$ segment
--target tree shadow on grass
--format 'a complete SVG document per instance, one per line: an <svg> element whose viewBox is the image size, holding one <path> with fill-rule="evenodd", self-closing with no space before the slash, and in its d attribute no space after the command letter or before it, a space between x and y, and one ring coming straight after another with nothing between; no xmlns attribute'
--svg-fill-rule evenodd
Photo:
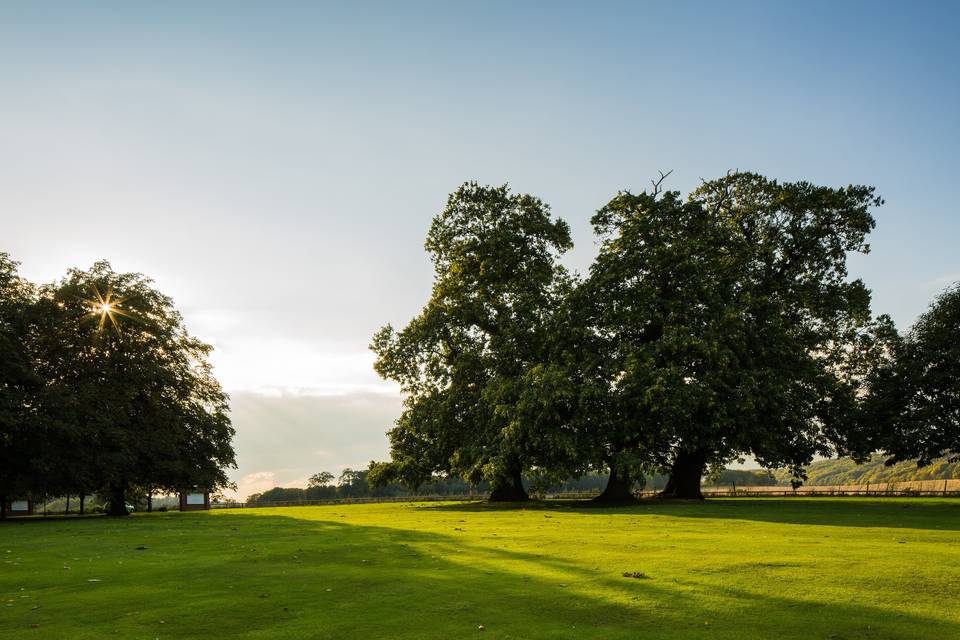
<svg viewBox="0 0 960 640"><path fill-rule="evenodd" d="M83 514L85 515L73 514L65 515L61 513L44 515L40 514L36 514L28 516L10 516L0 520L0 525L4 525L8 524L12 526L19 524L24 524L48 522L63 521L72 521L94 519L108 517L104 514Z"/></svg>
<svg viewBox="0 0 960 640"><path fill-rule="evenodd" d="M623 516L651 515L690 518L757 521L801 525L886 528L899 529L903 528L960 531L960 500L932 498L857 498L853 497L833 498L818 497L814 498L730 498L690 501L648 499L627 507L597 507L581 501L534 501L527 503L445 503L424 505L425 508L468 513L520 510L551 510L589 514L603 513Z"/></svg>
<svg viewBox="0 0 960 640"><path fill-rule="evenodd" d="M768 575L763 590L751 587L750 578L666 571L647 579L633 579L583 558L526 552L498 546L488 539L386 526L369 526L336 519L340 514L292 508L286 513L173 514L156 517L51 523L49 528L31 527L31 540L3 541L20 561L17 571L0 574L0 594L28 597L29 602L15 601L0 624L0 638L15 631L37 637L312 638L674 638L898 638L955 637L960 634L955 617L946 620L854 602L837 602L798 592L788 573ZM68 572L59 565L67 560L74 567Z"/></svg>

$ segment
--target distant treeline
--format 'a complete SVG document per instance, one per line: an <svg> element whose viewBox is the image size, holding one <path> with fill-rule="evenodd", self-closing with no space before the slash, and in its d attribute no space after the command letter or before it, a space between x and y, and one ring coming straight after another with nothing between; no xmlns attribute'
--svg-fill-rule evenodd
<svg viewBox="0 0 960 640"><path fill-rule="evenodd" d="M246 502L256 504L357 498L364 497L396 497L422 495L454 496L483 495L490 491L487 482L474 486L457 477L435 478L413 491L397 482L381 487L371 487L367 480L368 470L345 469L335 484L331 473L327 484L314 484L306 488L290 487L275 487L264 492L250 495ZM808 480L805 485L820 486L929 480L960 479L960 462L950 463L947 458L936 460L929 465L918 468L914 460L887 466L883 457L876 456L871 460L859 465L849 458L820 460L807 467ZM738 469L725 469L703 479L704 486L713 487L790 486L791 474L788 470ZM600 493L609 479L606 474L591 473L578 478L573 478L547 486L536 478L524 477L524 485L533 494ZM668 475L656 474L633 486L635 490L660 491L666 486Z"/></svg>
<svg viewBox="0 0 960 640"><path fill-rule="evenodd" d="M915 461L905 461L887 467L884 456L873 456L870 460L859 465L849 458L819 460L807 467L807 480L804 484L814 486L896 482L928 480L960 479L960 462L950 463L948 457L939 458L928 465L918 468ZM778 484L789 485L789 474L776 470Z"/></svg>
<svg viewBox="0 0 960 640"><path fill-rule="evenodd" d="M804 486L830 486L834 485L899 482L930 480L960 479L960 462L950 463L948 457L939 458L924 467L918 467L916 459L887 466L885 456L876 455L860 465L848 457L818 460L805 468L807 476ZM725 469L720 473L704 478L704 486L790 486L793 475L789 469L766 470L760 469ZM645 490L661 490L666 484L667 476L655 475L647 480Z"/></svg>
<svg viewBox="0 0 960 640"><path fill-rule="evenodd" d="M245 501L254 504L342 499L366 497L396 497L422 495L453 496L484 495L491 489L486 481L473 486L459 477L437 477L421 485L414 491L399 483L393 483L380 487L371 486L368 482L368 470L345 469L335 484L331 473L324 476L328 478L326 483L313 482L307 487L275 487L261 493L250 494ZM524 477L524 484L530 492L538 495L572 493L600 493L607 484L608 478L606 474L590 473L578 478L571 478L559 483L548 484L538 478ZM706 486L729 486L732 481L741 486L765 486L778 484L771 472L761 470L724 470L721 474L704 479ZM658 474L636 484L634 490L661 490L666 484L667 476ZM316 474L315 479L325 474Z"/></svg>
<svg viewBox="0 0 960 640"><path fill-rule="evenodd" d="M335 483L333 474L325 472L314 475L306 488L288 487L275 487L266 491L248 496L246 502L256 504L341 499L368 497L395 497L413 495L441 495L460 496L487 490L486 484L474 487L459 478L437 478L420 486L417 491L412 491L396 482L380 487L372 488L368 482L368 469L356 470L347 468L343 471Z"/></svg>

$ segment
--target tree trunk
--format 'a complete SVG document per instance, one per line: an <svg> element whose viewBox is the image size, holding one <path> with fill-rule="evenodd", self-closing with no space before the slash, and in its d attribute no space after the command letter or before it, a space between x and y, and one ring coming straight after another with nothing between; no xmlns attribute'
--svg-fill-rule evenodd
<svg viewBox="0 0 960 640"><path fill-rule="evenodd" d="M84 515L84 508L85 496L82 492L79 497L79 515Z"/></svg>
<svg viewBox="0 0 960 640"><path fill-rule="evenodd" d="M519 466L507 473L507 474L492 481L492 490L489 499L490 502L518 502L530 500L524 488L522 482L522 473Z"/></svg>
<svg viewBox="0 0 960 640"><path fill-rule="evenodd" d="M152 494L148 494L147 497L147 512L150 513L152 512Z"/></svg>
<svg viewBox="0 0 960 640"><path fill-rule="evenodd" d="M701 490L701 480L706 468L707 453L703 450L698 450L691 452L680 450L674 460L666 487L660 495L664 497L687 499L704 499Z"/></svg>
<svg viewBox="0 0 960 640"><path fill-rule="evenodd" d="M125 488L121 485L116 485L110 488L110 503L108 515L113 516L127 516L129 514L126 508L125 497Z"/></svg>
<svg viewBox="0 0 960 640"><path fill-rule="evenodd" d="M633 486L634 480L629 474L624 471L618 470L616 464L611 464L608 482L604 490L600 495L593 499L593 502L599 504L622 504L636 502L636 498L633 492Z"/></svg>
<svg viewBox="0 0 960 640"><path fill-rule="evenodd" d="M70 497L69 493L66 497L66 501L65 506L64 515L66 515L69 513Z"/></svg>
<svg viewBox="0 0 960 640"><path fill-rule="evenodd" d="M6 494L0 493L0 520L6 519L6 512L7 498Z"/></svg>

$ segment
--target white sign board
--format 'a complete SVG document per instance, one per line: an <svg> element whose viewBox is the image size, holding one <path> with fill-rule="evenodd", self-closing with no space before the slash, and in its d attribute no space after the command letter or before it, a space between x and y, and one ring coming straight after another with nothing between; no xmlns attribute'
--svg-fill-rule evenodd
<svg viewBox="0 0 960 640"><path fill-rule="evenodd" d="M29 506L28 501L24 500L19 500L11 502L11 512L25 512L29 511Z"/></svg>
<svg viewBox="0 0 960 640"><path fill-rule="evenodd" d="M204 494L200 493L192 493L186 495L186 504L191 505L205 505Z"/></svg>

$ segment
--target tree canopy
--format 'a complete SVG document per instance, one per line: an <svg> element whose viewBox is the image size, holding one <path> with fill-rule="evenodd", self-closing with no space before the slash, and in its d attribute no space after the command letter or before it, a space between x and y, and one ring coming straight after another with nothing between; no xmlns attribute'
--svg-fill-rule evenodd
<svg viewBox="0 0 960 640"><path fill-rule="evenodd" d="M945 455L955 461L960 460L960 285L955 284L939 296L906 334L892 341L886 358L869 379L869 396L867 400L867 418L873 434L872 448L888 453L890 464L917 458L919 465L924 466Z"/></svg>
<svg viewBox="0 0 960 640"><path fill-rule="evenodd" d="M558 479L608 467L611 476L604 499L629 499L636 481L664 469L670 477L664 494L698 498L703 474L747 454L766 467L787 467L798 482L815 454L868 455L869 432L862 417L863 386L895 333L888 317L872 317L868 287L847 274L847 255L870 250L865 238L875 225L871 210L883 203L870 186L824 187L805 182L782 183L754 173L734 172L702 184L687 197L661 188L665 176L648 193L619 192L591 218L600 249L585 279L572 278L557 261L571 243L566 223L551 220L546 205L534 198L468 182L450 197L447 208L432 223L426 246L435 266L434 291L424 310L399 333L388 325L373 338L377 372L402 384L406 408L390 432L392 462L370 467L373 481L402 480L413 485L439 473L492 481L495 497L522 498L521 471ZM499 496L496 486L513 486Z"/></svg>
<svg viewBox="0 0 960 640"><path fill-rule="evenodd" d="M43 424L39 419L35 398L42 382L35 373L26 346L30 309L35 301L35 288L18 275L18 266L6 253L0 253L0 508L5 503L6 497L29 491L31 479L41 465L40 458L43 439L38 436Z"/></svg>
<svg viewBox="0 0 960 640"><path fill-rule="evenodd" d="M584 286L591 313L589 321L602 340L606 365L601 370L612 398L608 405L616 417L603 423L612 430L599 434L615 463L623 453L671 469L666 494L697 498L704 470L749 453L765 466L790 466L800 474L813 455L846 445L844 437L853 420L856 379L851 373L851 351L875 328L869 309L869 292L861 281L847 279L846 254L869 249L864 239L875 223L869 209L882 203L871 187L824 188L804 182L782 184L753 173L733 173L703 184L684 201L677 192L619 193L591 220L602 244Z"/></svg>
<svg viewBox="0 0 960 640"><path fill-rule="evenodd" d="M490 481L493 499L524 499L521 472L533 462L534 437L521 421L515 409L526 370L542 361L547 335L545 317L557 300L557 293L566 275L556 258L573 245L566 222L552 219L548 207L536 197L511 193L507 186L487 187L467 182L451 195L444 210L433 219L425 245L435 267L432 294L422 312L398 332L388 324L375 335L371 347L377 357L375 368L382 377L399 382L405 397L405 409L390 433L392 463L371 466L371 477L376 483L398 478L414 486L439 472L461 476L473 482Z"/></svg>
<svg viewBox="0 0 960 640"><path fill-rule="evenodd" d="M41 494L102 491L110 495L111 513L125 513L126 493L134 489L171 492L199 487L211 490L230 484L224 469L235 465L227 399L213 375L208 359L211 348L188 334L171 299L158 292L148 278L140 274L114 272L107 262L98 262L88 270L71 269L61 281L39 287L24 313L28 319L16 345L24 354L30 376L39 381L27 400L19 405L17 421L31 424L24 436L5 449L4 456L31 461L31 467L5 483L2 491ZM5 389L17 379L4 371ZM4 307L16 297L4 290Z"/></svg>

